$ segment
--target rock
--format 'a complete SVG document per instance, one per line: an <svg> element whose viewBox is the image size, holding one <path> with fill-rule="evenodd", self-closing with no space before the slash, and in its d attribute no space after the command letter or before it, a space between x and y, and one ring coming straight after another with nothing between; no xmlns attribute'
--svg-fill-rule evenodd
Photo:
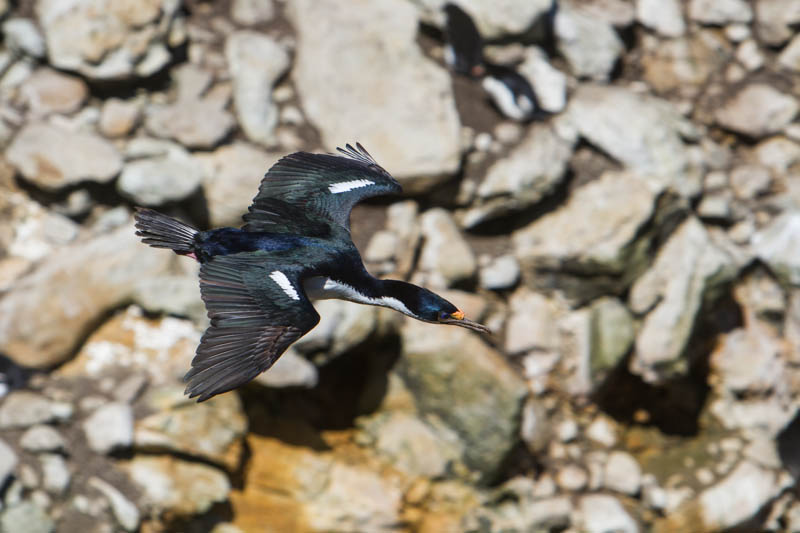
<svg viewBox="0 0 800 533"><path fill-rule="evenodd" d="M410 320L404 324L401 333L403 346L399 372L411 391L421 412L435 414L448 426L456 432L464 444L464 463L488 478L498 468L503 458L517 440L522 401L527 392L525 384L507 365L500 354L488 347L476 336L461 328L438 328L432 330L430 325Z"/></svg>
<svg viewBox="0 0 800 533"><path fill-rule="evenodd" d="M97 453L106 454L114 450L129 448L133 442L133 413L130 405L114 402L100 407L83 422L83 429L90 448Z"/></svg>
<svg viewBox="0 0 800 533"><path fill-rule="evenodd" d="M757 162L771 170L774 174L779 175L786 174L795 163L800 162L800 144L781 136L776 136L759 143L754 150L754 155Z"/></svg>
<svg viewBox="0 0 800 533"><path fill-rule="evenodd" d="M208 207L211 226L241 226L241 218L257 192L260 181L269 168L277 161L282 154L263 151L250 144L237 141L232 144L223 146L209 154L200 154L196 156L204 167L203 187Z"/></svg>
<svg viewBox="0 0 800 533"><path fill-rule="evenodd" d="M133 160L126 163L117 182L117 188L120 193L130 198L139 205L156 206L165 203L179 201L188 197L199 187L203 177L203 170L201 164L179 145L162 141L154 141L142 138L130 142L129 150L136 150L137 144L157 143L158 155Z"/></svg>
<svg viewBox="0 0 800 533"><path fill-rule="evenodd" d="M180 25L180 3L172 0L147 0L143 2L134 2L110 0L77 0L66 6L58 0L37 0L36 5L36 15L46 38L49 62L56 68L75 71L93 80L115 80L150 76L167 64L171 57L166 48L180 45L185 35L173 30Z"/></svg>
<svg viewBox="0 0 800 533"><path fill-rule="evenodd" d="M546 111L553 113L561 112L566 107L566 92L567 76L550 64L544 51L537 47L526 47L524 61L517 68L518 72L527 78L531 84L537 97L540 107Z"/></svg>
<svg viewBox="0 0 800 533"><path fill-rule="evenodd" d="M237 23L246 26L261 24L270 21L274 16L275 7L272 0L233 0L231 7L230 17Z"/></svg>
<svg viewBox="0 0 800 533"><path fill-rule="evenodd" d="M716 111L714 116L717 123L726 128L753 138L761 138L780 130L792 121L800 106L795 98L781 92L772 86L758 83L748 85Z"/></svg>
<svg viewBox="0 0 800 533"><path fill-rule="evenodd" d="M755 234L752 240L755 253L759 259L768 265L782 283L795 286L800 285L800 261L795 253L791 253L800 242L796 242L800 233L800 211L792 210L779 215L760 231Z"/></svg>
<svg viewBox="0 0 800 533"><path fill-rule="evenodd" d="M65 460L62 455L50 453L46 453L39 456L40 463L43 476L43 488L52 494L57 495L63 494L69 486L71 479L71 474Z"/></svg>
<svg viewBox="0 0 800 533"><path fill-rule="evenodd" d="M66 443L61 434L55 429L47 425L36 425L29 428L20 438L20 444L23 449L36 453L39 452L61 452L65 450Z"/></svg>
<svg viewBox="0 0 800 533"><path fill-rule="evenodd" d="M712 531L727 529L742 523L751 518L781 492L788 480L779 478L776 473L747 461L742 461L732 472L719 482L685 503L656 524L654 531L659 533L690 528Z"/></svg>
<svg viewBox="0 0 800 533"><path fill-rule="evenodd" d="M290 347L274 364L268 371L260 374L253 381L269 388L296 387L312 388L316 386L319 380L317 368L315 365L300 355Z"/></svg>
<svg viewBox="0 0 800 533"><path fill-rule="evenodd" d="M19 532L32 533L53 533L56 528L55 523L41 507L29 501L25 501L20 503L10 506L0 513L0 532L5 533L15 533Z"/></svg>
<svg viewBox="0 0 800 533"><path fill-rule="evenodd" d="M462 524L465 531L478 531L482 528L487 531L542 531L565 530L570 525L573 509L568 497L562 496L538 498L533 482L528 478L519 476L508 481L498 488L482 506L471 510Z"/></svg>
<svg viewBox="0 0 800 533"><path fill-rule="evenodd" d="M637 523L626 511L617 499L608 495L596 494L581 497L579 504L579 530L589 533L607 533L611 531L618 533L638 533L640 529Z"/></svg>
<svg viewBox="0 0 800 533"><path fill-rule="evenodd" d="M677 0L637 0L636 5L636 18L643 25L654 30L659 34L666 37L677 37L681 36L685 33L686 27L683 17L681 5Z"/></svg>
<svg viewBox="0 0 800 533"><path fill-rule="evenodd" d="M626 307L618 300L612 297L606 297L596 300L591 306L591 368L593 381L598 382L617 366L630 349L634 339L634 325L632 316Z"/></svg>
<svg viewBox="0 0 800 533"><path fill-rule="evenodd" d="M535 0L531 1L519 0L502 0L495 2L490 6L479 0L463 0L458 2L459 6L471 15L481 34L484 38L492 39L503 36L522 34L528 30L552 9L552 0ZM423 8L423 15L427 20L439 24L443 24L444 16L439 16L448 0L412 0Z"/></svg>
<svg viewBox="0 0 800 533"><path fill-rule="evenodd" d="M203 324L207 319L207 312L200 295L197 276L193 273L183 275L164 275L143 279L134 287L133 301L148 312L190 317L195 323Z"/></svg>
<svg viewBox="0 0 800 533"><path fill-rule="evenodd" d="M751 9L749 3L744 0L690 0L688 7L688 12L689 18L702 24L715 25L726 25L732 23L748 23L752 20L753 14Z"/></svg>
<svg viewBox="0 0 800 533"><path fill-rule="evenodd" d="M7 159L25 178L39 187L50 190L54 190L83 181L108 182L119 173L122 166L121 157L113 145L93 134L67 130L63 127L44 123L33 122L25 125L17 134L6 152Z"/></svg>
<svg viewBox="0 0 800 533"><path fill-rule="evenodd" d="M636 265L644 260L647 239L640 230L653 216L659 188L655 181L632 172L609 172L597 179L575 190L563 207L541 217L528 226L512 233L515 254L524 269L563 269L588 275L610 274L621 275L627 270L635 270Z"/></svg>
<svg viewBox="0 0 800 533"><path fill-rule="evenodd" d="M373 332L378 324L378 312L376 307L360 305L342 300L332 299L316 302L315 307L321 318L319 324L309 333L293 345L298 352L307 354L320 351L319 357L315 358L315 364L321 365L361 345Z"/></svg>
<svg viewBox="0 0 800 533"><path fill-rule="evenodd" d="M168 105L153 104L145 110L145 126L148 132L155 136L173 139L177 141L187 148L212 149L222 141L234 127L235 123L232 115L225 109L226 101L212 98L203 99L183 99ZM203 121L197 121L198 117L203 117Z"/></svg>
<svg viewBox="0 0 800 533"><path fill-rule="evenodd" d="M142 248L132 224L125 224L102 235L67 246L60 250L59 260L43 264L36 270L18 280L13 288L0 298L0 350L16 362L26 366L42 368L64 361L94 326L99 317L131 298L131 289L138 280L164 273L173 259L172 254L164 254ZM50 328L48 324L58 323L60 328Z"/></svg>
<svg viewBox="0 0 800 533"><path fill-rule="evenodd" d="M710 77L730 63L732 55L731 45L724 37L712 30L699 30L686 36L667 40L652 38L646 38L642 40L644 54L642 60L644 79L655 89L660 92L678 91L687 98L693 98L702 91Z"/></svg>
<svg viewBox="0 0 800 533"><path fill-rule="evenodd" d="M477 189L477 200L471 207L461 214L460 220L463 225L469 228L494 218L523 210L538 202L553 191L562 181L576 138L564 138L550 125L532 125L528 134L511 153L491 166Z"/></svg>
<svg viewBox="0 0 800 533"><path fill-rule="evenodd" d="M479 269L479 283L482 288L490 290L502 290L511 288L516 284L520 276L520 269L519 264L513 255L508 254L493 258Z"/></svg>
<svg viewBox="0 0 800 533"><path fill-rule="evenodd" d="M586 428L586 437L591 441L606 447L611 447L615 445L617 441L617 437L616 430L612 422L606 416L599 416Z"/></svg>
<svg viewBox="0 0 800 533"><path fill-rule="evenodd" d="M731 171L730 176L730 184L734 194L737 198L745 200L750 200L767 193L772 185L772 177L768 168L760 165L748 164L735 166Z"/></svg>
<svg viewBox="0 0 800 533"><path fill-rule="evenodd" d="M38 117L54 113L71 113L79 109L88 95L87 85L79 78L63 74L48 68L43 68L34 72L28 79L21 89L22 98L27 104L31 114Z"/></svg>
<svg viewBox="0 0 800 533"><path fill-rule="evenodd" d="M6 196L1 208L6 212L9 229L7 238L0 238L0 247L4 249L9 258L16 258L26 260L19 267L22 271L20 275L29 269L30 263L41 260L61 247L74 241L78 235L80 227L73 221L65 217L47 210L39 203L30 199L27 195L16 193L11 193Z"/></svg>
<svg viewBox="0 0 800 533"><path fill-rule="evenodd" d="M140 116L140 104L134 100L123 100L116 98L109 98L103 105L98 126L101 133L108 137L121 137L126 135L136 126Z"/></svg>
<svg viewBox="0 0 800 533"><path fill-rule="evenodd" d="M43 37L32 20L27 18L12 18L5 21L2 26L2 30L4 37L6 46L13 51L23 53L38 59L43 58L46 52L46 46Z"/></svg>
<svg viewBox="0 0 800 533"><path fill-rule="evenodd" d="M757 0L755 3L756 31L762 42L769 46L777 47L781 45L792 37L795 33L793 26L800 22L800 6L794 0Z"/></svg>
<svg viewBox="0 0 800 533"><path fill-rule="evenodd" d="M581 10L579 4L570 2L559 2L559 8L555 17L554 28L559 52L564 56L574 75L595 80L607 80L624 48L623 43L610 23L600 20Z"/></svg>
<svg viewBox="0 0 800 533"><path fill-rule="evenodd" d="M133 443L137 449L149 451L171 452L185 456L197 457L223 465L234 471L239 465L242 438L247 429L247 424L238 395L228 394L217 396L203 403L198 403L185 397L181 385L152 389L148 392L144 399L144 403L153 413L136 421L133 436Z"/></svg>
<svg viewBox="0 0 800 533"><path fill-rule="evenodd" d="M556 475L556 481L558 485L562 490L570 492L576 492L580 491L586 487L588 482L588 475L585 469L579 466L573 464L569 464L559 469Z"/></svg>
<svg viewBox="0 0 800 533"><path fill-rule="evenodd" d="M687 176L688 154L681 138L683 120L674 108L663 100L634 93L627 88L593 85L581 85L570 100L569 113L581 137L600 149L627 167L645 176L651 176L661 183L686 196L691 196L699 192L700 183ZM620 109L625 109L626 113L620 113Z"/></svg>
<svg viewBox="0 0 800 533"><path fill-rule="evenodd" d="M226 41L225 52L230 72L233 78L233 92L238 122L249 140L256 143L266 145L274 144L273 131L278 121L278 109L271 97L273 86L288 68L290 62L288 53L283 47L264 34L248 31L240 31L230 35Z"/></svg>
<svg viewBox="0 0 800 533"><path fill-rule="evenodd" d="M413 5L401 0L358 1L345 11L335 0L303 0L288 4L287 10L298 34L298 46L293 71L293 77L307 118L320 132L325 148L331 150L349 140L358 140L367 148L381 165L412 190L432 185L458 169L460 162L460 124L453 97L450 78L446 71L424 56L416 43L418 21ZM385 127L392 124L390 133Z"/></svg>
<svg viewBox="0 0 800 533"><path fill-rule="evenodd" d="M519 289L512 294L509 300L510 312L506 327L505 352L509 354L517 354L534 350L546 352L556 350L559 342L557 328L555 324L557 308L554 303L542 295L526 289Z"/></svg>
<svg viewBox="0 0 800 533"><path fill-rule="evenodd" d="M763 66L765 60L764 56L760 50L757 42L753 39L747 39L739 44L735 55L737 59L747 70L752 71L759 69Z"/></svg>
<svg viewBox="0 0 800 533"><path fill-rule="evenodd" d="M30 391L21 390L9 393L3 400L0 410L0 428L4 429L17 428L25 428L38 424L67 419L72 416L72 405L53 401L45 397Z"/></svg>
<svg viewBox="0 0 800 533"><path fill-rule="evenodd" d="M167 456L135 456L133 459L121 465L141 491L143 503L156 512L168 511L182 517L205 513L215 503L225 501L230 490L230 483L226 475L218 469L201 463L193 463Z"/></svg>
<svg viewBox="0 0 800 533"><path fill-rule="evenodd" d="M611 490L625 494L634 495L638 493L640 488L642 475L641 468L638 463L631 455L626 452L617 450L610 453L606 462L604 472L604 486Z"/></svg>
<svg viewBox="0 0 800 533"><path fill-rule="evenodd" d="M631 309L636 313L647 313L636 340L634 356L631 361L631 370L649 382L658 382L670 376L686 373L688 363L682 356L693 327L696 316L704 301L711 299L717 290L736 275L738 268L735 258L714 243L709 234L695 218L688 218L672 235L665 245L659 251L651 268L635 282L630 293L629 302Z"/></svg>
<svg viewBox="0 0 800 533"><path fill-rule="evenodd" d="M137 531L140 523L140 514L135 504L125 497L125 495L110 484L97 477L89 477L88 485L101 492L108 501L117 523L127 531Z"/></svg>
<svg viewBox="0 0 800 533"><path fill-rule="evenodd" d="M0 440L0 484L4 485L14 473L18 462L18 458L15 452L2 440Z"/></svg>
<svg viewBox="0 0 800 533"><path fill-rule="evenodd" d="M796 35L791 41L781 52L778 57L778 65L795 72L800 72L800 35Z"/></svg>
<svg viewBox="0 0 800 533"><path fill-rule="evenodd" d="M424 242L420 254L418 269L426 275L426 284L431 287L442 288L449 287L472 278L475 274L477 266L475 257L469 245L464 239L455 223L448 212L441 208L434 208L425 212L420 218L420 225Z"/></svg>

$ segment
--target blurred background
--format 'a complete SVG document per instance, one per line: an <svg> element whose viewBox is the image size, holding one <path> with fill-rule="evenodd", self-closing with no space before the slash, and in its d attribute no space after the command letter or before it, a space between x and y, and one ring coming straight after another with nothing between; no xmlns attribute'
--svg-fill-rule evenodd
<svg viewBox="0 0 800 533"><path fill-rule="evenodd" d="M534 92L542 112L533 121L509 119L484 91L484 77L460 75L447 67L443 1L436 0L2 0L0 78L0 532L461 532L800 531L800 507L794 477L800 469L800 168L800 3L795 0L460 0L485 40L485 60L510 67ZM429 286L493 329L493 336L413 321L391 311L331 300L316 305L324 320L253 384L198 405L184 398L181 380L207 323L194 261L144 246L133 233L132 207L146 205L205 228L239 224L264 172L281 156L298 150L327 151L358 141L404 185L404 195L356 207L352 234L371 272Z"/></svg>

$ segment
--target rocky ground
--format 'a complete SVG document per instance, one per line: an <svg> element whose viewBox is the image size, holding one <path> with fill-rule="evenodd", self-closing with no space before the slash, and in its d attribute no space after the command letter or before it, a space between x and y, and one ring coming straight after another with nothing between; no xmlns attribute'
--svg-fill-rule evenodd
<svg viewBox="0 0 800 533"><path fill-rule="evenodd" d="M0 354L0 533L358 531L472 532L549 531L800 531L800 503L794 485L800 470L800 88L800 4L795 0L560 0L554 19L547 19L552 0L461 1L490 41L487 56L520 65L552 118L525 125L499 116L474 81L451 76L442 63L441 0L23 0L2 2L0 59ZM192 261L139 244L132 227L132 206L147 205L202 226L237 225L265 170L282 155L298 150L325 151L358 140L404 185L406 195L356 208L352 231L371 271L430 286L494 329L493 337L406 320L396 313L332 300L317 305L324 320L253 384L199 405L183 398L181 382L207 321Z"/></svg>

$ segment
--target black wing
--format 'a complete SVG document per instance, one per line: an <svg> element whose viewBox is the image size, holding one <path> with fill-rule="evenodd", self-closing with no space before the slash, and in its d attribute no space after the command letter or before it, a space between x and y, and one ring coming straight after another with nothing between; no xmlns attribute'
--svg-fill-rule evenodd
<svg viewBox="0 0 800 533"><path fill-rule="evenodd" d="M298 267L265 265L266 253L248 253L216 257L201 266L200 275L201 295L206 305L211 324L204 334L189 371L183 379L188 383L186 393L202 402L213 396L233 389L248 382L270 367L291 344L317 325L319 316L303 291Z"/></svg>
<svg viewBox="0 0 800 533"><path fill-rule="evenodd" d="M318 154L299 152L284 157L271 167L261 182L258 193L244 218L246 223L244 229L250 231L286 231L286 224L298 227L301 231L290 231L308 236L325 235L325 226L331 222L349 230L349 218L352 207L364 198L401 192L401 185L374 160L358 142L355 148L348 144L345 149L337 149L344 155ZM302 222L295 223L296 217L303 217Z"/></svg>

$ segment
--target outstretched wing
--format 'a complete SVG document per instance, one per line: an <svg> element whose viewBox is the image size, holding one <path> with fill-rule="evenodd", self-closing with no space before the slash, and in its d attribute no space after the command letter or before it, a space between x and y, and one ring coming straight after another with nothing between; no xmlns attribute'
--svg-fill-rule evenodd
<svg viewBox="0 0 800 533"><path fill-rule="evenodd" d="M211 324L204 334L189 371L183 379L188 383L186 393L202 402L213 396L233 389L248 382L270 367L290 345L314 327L319 322L319 316L303 291L299 267L265 265L266 253L247 253L216 257L201 266L200 273L201 296L206 305Z"/></svg>
<svg viewBox="0 0 800 533"><path fill-rule="evenodd" d="M401 185L374 160L358 142L355 148L348 144L345 149L337 149L344 155L321 154L298 152L284 157L271 167L261 182L258 193L244 218L246 224L243 228L249 231L274 231L278 227L287 224L287 213L300 213L309 220L302 223L303 234L309 236L324 235L324 224L334 223L348 230L350 213L353 206L365 198L387 194L395 194L401 191Z"/></svg>

